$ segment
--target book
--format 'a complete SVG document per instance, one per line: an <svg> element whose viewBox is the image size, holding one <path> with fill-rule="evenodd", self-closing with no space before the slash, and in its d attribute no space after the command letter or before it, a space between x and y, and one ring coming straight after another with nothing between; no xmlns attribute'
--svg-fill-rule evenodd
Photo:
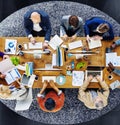
<svg viewBox="0 0 120 125"><path fill-rule="evenodd" d="M63 40L57 35L55 35L50 41L49 43L48 43L53 50L56 50L58 46L60 46L63 42Z"/></svg>
<svg viewBox="0 0 120 125"><path fill-rule="evenodd" d="M88 45L90 50L91 49L97 48L102 46L101 40L97 39L99 40L94 40L92 37L89 42L88 40Z"/></svg>

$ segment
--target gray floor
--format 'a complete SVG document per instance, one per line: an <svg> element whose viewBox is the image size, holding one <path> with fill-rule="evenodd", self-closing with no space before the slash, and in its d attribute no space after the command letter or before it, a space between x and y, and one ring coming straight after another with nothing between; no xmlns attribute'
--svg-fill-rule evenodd
<svg viewBox="0 0 120 125"><path fill-rule="evenodd" d="M120 12L119 8L120 2L119 0L113 0L115 1L109 0L80 0L76 0L76 2L84 3L85 4L95 7L100 10L107 13L107 14L115 19L120 23L120 15L117 14ZM6 125L10 124L15 125L42 125L42 123L38 123L24 118L23 117L18 115L14 112L7 108L7 107L0 103L0 125ZM116 125L120 124L120 104L119 106L114 109L114 110L103 116L90 122L81 124L82 125L105 125L107 124L112 125ZM10 3L12 4L13 8L8 11L10 9L8 8L3 12L4 11L0 11L1 14L0 15L5 15L1 17L0 18L2 20L11 13L25 6L35 3L33 0L28 0L28 2L23 2L25 0L21 0L22 2L21 2L17 0L10 0L14 2ZM3 2L4 1L0 0L0 7L4 4L4 9L6 4L7 5L9 5L9 3L7 4L8 0L5 0L7 1L3 3ZM37 3L40 0L36 0Z"/></svg>

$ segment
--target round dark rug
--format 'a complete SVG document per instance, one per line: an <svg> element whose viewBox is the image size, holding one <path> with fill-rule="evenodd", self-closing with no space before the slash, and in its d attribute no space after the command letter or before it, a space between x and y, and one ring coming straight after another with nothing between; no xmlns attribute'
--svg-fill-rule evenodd
<svg viewBox="0 0 120 125"><path fill-rule="evenodd" d="M23 8L12 14L5 19L0 23L0 36L25 36L25 32L23 26L23 16L27 10L32 9L40 9L44 10L49 14L52 26L52 35L56 34L60 35L59 34L60 21L63 15L67 15L72 14L77 15L83 18L84 21L89 18L93 17L94 16L101 17L106 20L110 22L113 26L113 31L114 29L115 36L119 36L120 32L120 25L113 19L106 14L92 7L82 4L73 2L57 1L53 1L49 2L45 2L36 4ZM65 97L66 95L64 107L58 112L54 113L47 113L40 110L36 100L36 96L39 91L39 89L33 89L33 100L32 105L31 105L29 110L16 112L19 114L23 116L32 120L49 124L71 124L82 123L97 118L110 111L117 106L120 102L119 98L120 96L120 90L118 89L111 91L108 102L108 106L103 109L104 110L99 111L95 110L91 110L85 107L82 102L80 102L77 98L78 93L78 89L65 89ZM15 107L16 101L1 100L6 106L15 111L14 109Z"/></svg>

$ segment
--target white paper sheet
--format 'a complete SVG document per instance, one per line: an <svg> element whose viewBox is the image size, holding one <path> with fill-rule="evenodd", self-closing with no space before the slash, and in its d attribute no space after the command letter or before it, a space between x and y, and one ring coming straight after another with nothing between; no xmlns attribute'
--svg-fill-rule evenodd
<svg viewBox="0 0 120 125"><path fill-rule="evenodd" d="M94 40L92 37L88 43L89 49L97 48L102 46L101 40Z"/></svg>
<svg viewBox="0 0 120 125"><path fill-rule="evenodd" d="M107 67L109 62L110 62L114 65L112 66L120 66L120 57L119 55L118 57L116 52L111 52L113 53L106 53L106 65Z"/></svg>
<svg viewBox="0 0 120 125"><path fill-rule="evenodd" d="M84 76L84 72L82 71L73 71L72 74L72 85L75 86L79 86L83 85Z"/></svg>
<svg viewBox="0 0 120 125"><path fill-rule="evenodd" d="M34 44L30 43L29 44L29 49L42 49L42 42L38 42Z"/></svg>
<svg viewBox="0 0 120 125"><path fill-rule="evenodd" d="M17 40L13 39L6 39L5 44L5 50L10 49L10 52L4 52L7 54L15 54L16 52L16 50Z"/></svg>
<svg viewBox="0 0 120 125"><path fill-rule="evenodd" d="M59 46L61 46L59 45L63 43L63 40L57 35L56 35L50 40L49 45L50 45L52 49L56 50L58 45Z"/></svg>
<svg viewBox="0 0 120 125"><path fill-rule="evenodd" d="M52 81L56 82L56 76L42 76L42 81L43 83L46 79L49 83L50 80L54 80Z"/></svg>
<svg viewBox="0 0 120 125"><path fill-rule="evenodd" d="M82 47L82 41L80 39L79 41L75 41L68 44L69 48L69 49L73 49L77 48Z"/></svg>
<svg viewBox="0 0 120 125"><path fill-rule="evenodd" d="M18 111L28 110L32 102L32 97L33 99L32 92L32 88L29 88L29 91L27 96L26 99L22 100L18 100L16 103L16 105L15 110Z"/></svg>

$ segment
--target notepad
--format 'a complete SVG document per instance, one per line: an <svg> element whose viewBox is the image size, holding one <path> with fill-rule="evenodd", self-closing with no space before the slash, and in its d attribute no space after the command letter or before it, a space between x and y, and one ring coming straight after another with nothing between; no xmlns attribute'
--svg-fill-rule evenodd
<svg viewBox="0 0 120 125"><path fill-rule="evenodd" d="M42 42L38 42L34 44L30 43L29 44L29 49L42 49Z"/></svg>
<svg viewBox="0 0 120 125"><path fill-rule="evenodd" d="M101 40L94 40L92 37L89 42L88 40L88 44L90 50L91 49L97 48L102 46Z"/></svg>
<svg viewBox="0 0 120 125"><path fill-rule="evenodd" d="M73 49L77 48L82 47L82 41L80 39L79 41L75 41L68 44L69 48L69 49Z"/></svg>
<svg viewBox="0 0 120 125"><path fill-rule="evenodd" d="M63 42L63 40L57 35L55 35L50 41L49 43L48 43L53 50L56 50L58 46L60 46Z"/></svg>

